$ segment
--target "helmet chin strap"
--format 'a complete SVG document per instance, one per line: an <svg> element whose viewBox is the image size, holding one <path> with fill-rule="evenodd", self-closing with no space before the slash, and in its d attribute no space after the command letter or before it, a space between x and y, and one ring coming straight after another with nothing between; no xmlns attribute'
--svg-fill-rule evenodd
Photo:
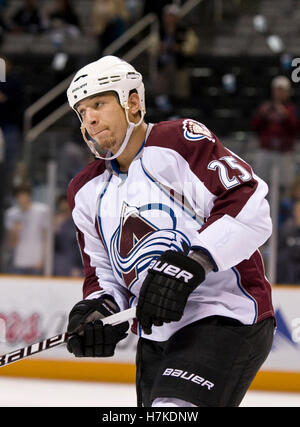
<svg viewBox="0 0 300 427"><path fill-rule="evenodd" d="M119 149L115 155L109 156L108 155L104 157L100 155L95 145L97 143L92 139L87 138L87 133L86 129L82 123L80 128L84 139L90 149L97 158L105 160L112 160L118 157L122 154L126 147L129 141L134 129L139 126L142 122L144 118L145 112L141 110L141 117L138 123L134 123L129 121L128 113L129 109L128 104L124 105L126 120L127 120L128 126L125 137Z"/></svg>

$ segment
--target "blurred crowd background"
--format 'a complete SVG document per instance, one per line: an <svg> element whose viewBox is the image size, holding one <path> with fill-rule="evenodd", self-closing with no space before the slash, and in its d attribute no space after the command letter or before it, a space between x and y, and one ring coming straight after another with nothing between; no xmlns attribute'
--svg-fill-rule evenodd
<svg viewBox="0 0 300 427"><path fill-rule="evenodd" d="M273 284L300 284L300 146L299 142L300 70L299 46L300 24L300 0L55 0L0 0L0 94L0 242L1 246L0 273L81 277L82 273L81 259L66 198L66 189L71 178L93 159L81 138L78 119L67 105L66 90L76 70L103 55L115 54L131 62L143 75L146 88L147 123L186 117L201 121L215 133L224 145L250 163L256 173L269 184L269 197L274 227L273 236L261 249L266 265L266 274Z"/></svg>

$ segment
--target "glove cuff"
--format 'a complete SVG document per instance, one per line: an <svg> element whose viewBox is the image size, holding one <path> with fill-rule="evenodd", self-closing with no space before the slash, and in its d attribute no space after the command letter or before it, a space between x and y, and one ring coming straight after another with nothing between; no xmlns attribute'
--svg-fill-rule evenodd
<svg viewBox="0 0 300 427"><path fill-rule="evenodd" d="M112 297L108 297L107 295L104 295L99 298L93 299L86 299L79 302L73 307L69 315L68 333L76 333L82 329L82 325L86 323L92 322L114 314L119 311L119 308Z"/></svg>

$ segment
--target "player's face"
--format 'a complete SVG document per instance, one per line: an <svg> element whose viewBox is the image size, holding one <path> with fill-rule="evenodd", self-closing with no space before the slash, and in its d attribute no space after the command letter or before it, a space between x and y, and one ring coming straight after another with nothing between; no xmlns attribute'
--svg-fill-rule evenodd
<svg viewBox="0 0 300 427"><path fill-rule="evenodd" d="M104 93L82 100L77 107L77 110L81 117L84 126L91 137L95 142L96 148L112 152L114 154L117 152L125 137L128 125L125 116L124 110L120 105L116 97L113 93Z"/></svg>

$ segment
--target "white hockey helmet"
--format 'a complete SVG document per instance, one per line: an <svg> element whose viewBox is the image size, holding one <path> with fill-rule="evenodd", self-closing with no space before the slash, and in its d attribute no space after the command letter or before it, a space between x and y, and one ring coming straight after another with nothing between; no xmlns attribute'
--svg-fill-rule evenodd
<svg viewBox="0 0 300 427"><path fill-rule="evenodd" d="M146 113L145 102L145 91L142 76L132 65L117 57L109 55L101 58L87 65L79 70L74 77L67 91L68 102L70 106L77 114L82 123L81 117L76 109L76 104L82 100L88 97L105 92L112 91L117 93L120 104L125 110L126 117L129 127L124 141L119 151L113 156L108 158L111 159L116 158L126 147L134 127L139 126L142 122ZM131 90L136 90L139 96L141 108L141 117L138 123L133 123L129 121L128 114L128 101L129 95ZM94 141L88 137L85 129L82 125L81 129L83 136L89 147L95 156L99 158L103 158L95 147Z"/></svg>
<svg viewBox="0 0 300 427"><path fill-rule="evenodd" d="M112 56L106 56L87 65L78 71L74 77L67 91L67 95L70 107L76 111L75 107L78 102L92 95L109 91L113 91L118 94L120 103L123 108L126 108L130 91L136 89L139 96L142 109L145 115L145 101L144 86L141 74L136 71L133 66L118 57Z"/></svg>

